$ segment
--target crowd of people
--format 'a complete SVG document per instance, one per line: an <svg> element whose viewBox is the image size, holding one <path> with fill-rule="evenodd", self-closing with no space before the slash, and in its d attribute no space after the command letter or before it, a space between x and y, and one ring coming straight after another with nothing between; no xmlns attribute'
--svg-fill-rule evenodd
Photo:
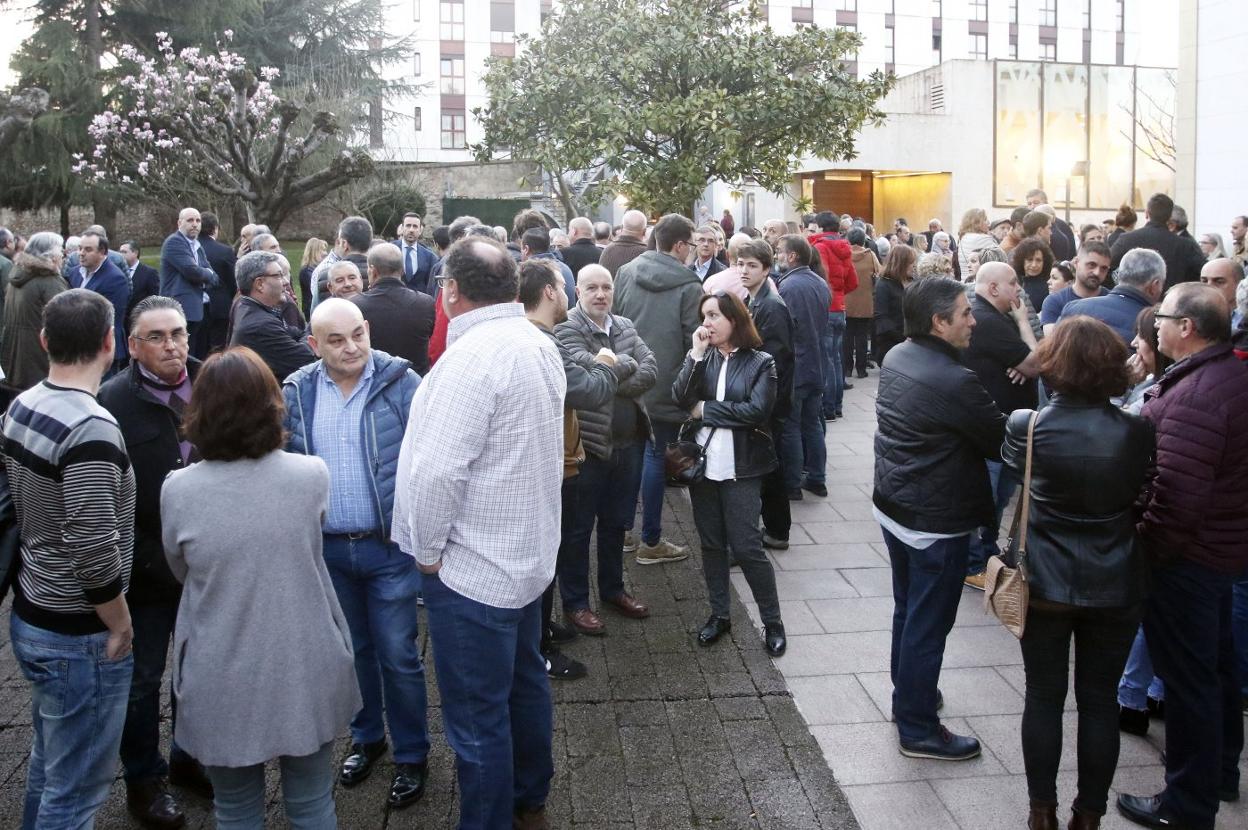
<svg viewBox="0 0 1248 830"><path fill-rule="evenodd" d="M651 614L624 581L625 554L644 567L682 561L690 552L662 532L674 452L694 458L685 469L710 613L693 640L709 648L731 630L729 568L739 567L758 607L765 653L779 659L788 647L770 551L789 548L792 502L829 496L825 435L843 415L847 390L878 368L875 509L894 569L893 708L902 754L950 761L976 757L979 743L940 725L939 667L964 584L981 589L1003 516L1033 462L1028 557L1033 597L1022 647L1028 685L1022 735L1034 829L1053 828L1070 640L1075 639L1081 777L1071 827L1095 827L1105 810L1121 729L1138 733L1165 709L1168 785L1156 798L1120 797L1120 810L1145 825L1211 828L1219 799L1237 796L1245 687L1248 457L1243 217L1232 224L1233 255L1186 235L1187 216L1161 193L1150 199L1144 228L1125 207L1110 227L1069 228L1036 190L1007 220L970 209L953 235L936 219L920 234L900 220L882 236L866 221L828 211L756 228L627 210L618 227L576 216L562 229L534 209L518 212L509 231L464 215L426 235L421 215L407 213L388 241L361 216L342 219L333 243L308 239L296 275L269 228L250 224L227 246L215 215L185 207L152 269L133 240L113 248L102 226L68 240L45 230L24 241L0 227L0 367L9 399L0 445L20 536L11 629L14 652L32 690L34 727L24 827L87 825L106 797L120 756L129 811L144 827L177 828L187 821L174 787L213 800L218 827L258 827L264 819L264 763L278 760L287 817L294 827L334 827L333 785L358 786L389 751L395 763L386 803L403 809L425 794L430 743L417 607L425 606L447 742L455 752L462 828L542 828L553 771L551 681L575 681L589 671L559 646ZM167 757L160 750L160 699L171 652L173 736ZM333 758L333 741L349 731L347 756Z"/></svg>

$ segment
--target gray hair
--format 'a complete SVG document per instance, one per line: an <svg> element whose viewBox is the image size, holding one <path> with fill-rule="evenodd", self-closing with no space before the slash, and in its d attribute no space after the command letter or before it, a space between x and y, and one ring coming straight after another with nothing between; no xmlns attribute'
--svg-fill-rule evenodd
<svg viewBox="0 0 1248 830"><path fill-rule="evenodd" d="M1138 288L1142 288L1155 280L1165 281L1166 269L1165 262L1159 253L1150 249L1137 248L1131 250L1124 255L1114 276L1117 282Z"/></svg>
<svg viewBox="0 0 1248 830"><path fill-rule="evenodd" d="M0 249L7 248L13 239L13 234L7 228L0 226Z"/></svg>
<svg viewBox="0 0 1248 830"><path fill-rule="evenodd" d="M916 268L916 276L920 278L927 278L941 276L952 276L953 272L951 256L937 252L929 252L920 255Z"/></svg>
<svg viewBox="0 0 1248 830"><path fill-rule="evenodd" d="M65 239L55 232L43 231L32 235L28 241L25 250L28 255L48 260L52 254L64 252Z"/></svg>
<svg viewBox="0 0 1248 830"><path fill-rule="evenodd" d="M462 238L470 227L481 224L480 220L475 217L466 215L458 217L449 224L448 231L452 242L456 241Z"/></svg>
<svg viewBox="0 0 1248 830"><path fill-rule="evenodd" d="M80 237L76 235L71 235L63 241L64 250L69 254L78 250L80 243Z"/></svg>
<svg viewBox="0 0 1248 830"><path fill-rule="evenodd" d="M996 245L983 248L979 251L979 255L981 266L989 262L996 262L1009 263L1009 257L1003 249Z"/></svg>
<svg viewBox="0 0 1248 830"><path fill-rule="evenodd" d="M262 277L270 264L277 263L284 258L275 253L264 251L252 251L237 260L235 269L236 283L241 294L246 297L251 294L255 280Z"/></svg>
<svg viewBox="0 0 1248 830"><path fill-rule="evenodd" d="M258 232L254 234L249 244L251 250L261 250L263 245L268 243L269 240L277 241L273 234L267 232Z"/></svg>
<svg viewBox="0 0 1248 830"><path fill-rule="evenodd" d="M143 299L132 309L130 314L128 332L133 336L137 333L139 319L145 313L158 310L167 310L176 311L185 323L185 312L180 302L173 298L160 295L152 295Z"/></svg>
<svg viewBox="0 0 1248 830"><path fill-rule="evenodd" d="M1182 206L1175 205L1172 210L1170 219L1175 225L1178 230L1183 230L1187 228L1189 222L1186 210Z"/></svg>

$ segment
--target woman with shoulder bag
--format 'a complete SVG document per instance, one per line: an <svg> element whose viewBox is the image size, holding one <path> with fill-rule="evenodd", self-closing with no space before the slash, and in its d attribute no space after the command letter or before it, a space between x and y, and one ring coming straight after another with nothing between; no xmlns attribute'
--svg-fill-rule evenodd
<svg viewBox="0 0 1248 830"><path fill-rule="evenodd" d="M700 309L704 324L693 333L692 346L672 387L676 405L689 411L698 428L696 439L704 448L704 474L689 486L693 512L700 540L711 615L697 636L698 645L709 646L730 630L729 549L745 575L764 624L765 651L773 657L783 655L787 644L779 606L774 571L764 552L760 527L762 478L778 464L768 427L777 392L777 373L773 357L760 350L762 342L746 308L735 295L721 291L703 298Z"/></svg>
<svg viewBox="0 0 1248 830"><path fill-rule="evenodd" d="M1021 644L1026 678L1025 707L1022 722L1022 745L1030 799L1030 830L1056 830L1056 781L1062 745L1062 717L1067 689L1070 642L1075 641L1075 692L1078 703L1078 788L1069 829L1098 828L1118 759L1119 739L1116 687L1141 618L1146 589L1146 559L1136 540L1134 507L1156 448L1154 430L1147 421L1119 410L1109 399L1125 392L1127 349L1118 336L1104 323L1082 316L1062 321L1037 349L1042 378L1053 393L1049 406L1036 416L1031 438L1030 508L1023 543L1030 596ZM1010 417L1002 450L1003 462L1024 478L1033 411L1019 410Z"/></svg>

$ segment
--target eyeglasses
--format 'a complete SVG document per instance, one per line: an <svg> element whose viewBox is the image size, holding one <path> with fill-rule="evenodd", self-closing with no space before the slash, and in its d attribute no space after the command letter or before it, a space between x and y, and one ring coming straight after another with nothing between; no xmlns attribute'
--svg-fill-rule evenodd
<svg viewBox="0 0 1248 830"><path fill-rule="evenodd" d="M162 345L167 342L171 342L179 344L184 344L188 342L189 336L188 331L179 329L169 333L155 332L147 335L139 336L135 335L135 339L141 341L154 345Z"/></svg>
<svg viewBox="0 0 1248 830"><path fill-rule="evenodd" d="M447 281L453 279L452 277L440 275L434 278L436 285L440 288L444 287Z"/></svg>
<svg viewBox="0 0 1248 830"><path fill-rule="evenodd" d="M1154 312L1154 320L1174 320L1176 321L1185 319L1189 319L1187 315L1180 315L1166 314L1159 312Z"/></svg>

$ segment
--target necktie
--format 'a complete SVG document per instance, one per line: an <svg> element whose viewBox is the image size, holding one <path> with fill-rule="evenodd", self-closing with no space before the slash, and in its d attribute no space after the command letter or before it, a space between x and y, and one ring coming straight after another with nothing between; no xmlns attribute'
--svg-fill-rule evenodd
<svg viewBox="0 0 1248 830"><path fill-rule="evenodd" d="M413 249L410 245L405 247L405 262L404 271L406 279L409 281L415 276L415 269L413 259Z"/></svg>
<svg viewBox="0 0 1248 830"><path fill-rule="evenodd" d="M137 268L137 265L128 269L126 273L129 288L133 293L133 285L134 273Z"/></svg>

